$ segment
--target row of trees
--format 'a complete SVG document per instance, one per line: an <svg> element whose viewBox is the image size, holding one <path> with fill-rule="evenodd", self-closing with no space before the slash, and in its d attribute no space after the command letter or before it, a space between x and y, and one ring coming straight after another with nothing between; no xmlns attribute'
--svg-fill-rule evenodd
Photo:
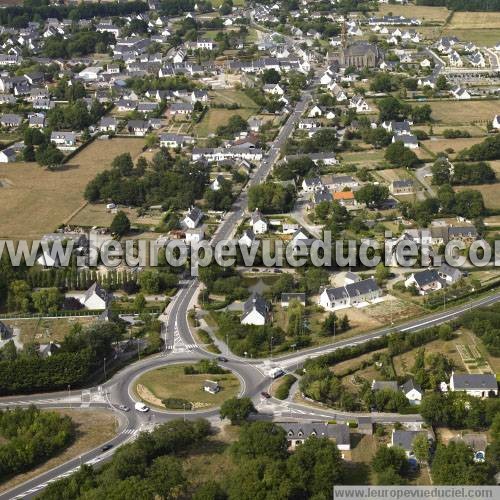
<svg viewBox="0 0 500 500"><path fill-rule="evenodd" d="M103 33L95 31L83 30L74 34L67 39L60 35L54 36L47 39L44 44L43 51L44 55L50 58L68 58L84 56L95 52L102 53L107 51L110 46L115 43L115 37L110 33L105 32Z"/></svg>
<svg viewBox="0 0 500 500"><path fill-rule="evenodd" d="M432 168L432 183L438 185L446 184L457 185L476 185L496 182L496 176L495 172L488 163L483 161L476 163L470 163L458 162L453 164L453 168L446 158L441 157L436 160Z"/></svg>

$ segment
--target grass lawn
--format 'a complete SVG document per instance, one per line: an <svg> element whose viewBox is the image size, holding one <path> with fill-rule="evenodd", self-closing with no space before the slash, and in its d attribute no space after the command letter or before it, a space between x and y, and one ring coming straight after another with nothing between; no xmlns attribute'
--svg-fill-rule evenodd
<svg viewBox="0 0 500 500"><path fill-rule="evenodd" d="M240 390L240 384L238 378L232 374L214 375L210 374L184 375L184 367L190 364L178 364L150 371L141 376L136 382L134 391L145 403L159 407L163 407L161 400L168 398L178 398L190 401L195 409L203 409L218 406L227 399L236 396ZM202 385L205 380L217 381L221 387L220 391L214 395L204 391Z"/></svg>
<svg viewBox="0 0 500 500"><path fill-rule="evenodd" d="M489 24L484 24L488 28L462 29L450 29L446 28L442 33L443 36L455 36L462 40L470 41L479 46L484 46L491 47L495 46L499 39L498 28L494 29L489 29ZM474 15L470 17L474 19ZM494 12L489 14L495 14Z"/></svg>
<svg viewBox="0 0 500 500"><path fill-rule="evenodd" d="M470 186L458 186L454 188L457 191L462 191L468 189L472 189L481 192L483 197L486 208L491 209L500 209L499 183L495 183L493 184L489 184Z"/></svg>
<svg viewBox="0 0 500 500"><path fill-rule="evenodd" d="M449 101L430 101L426 103L430 105L432 109L432 118L441 124L454 125L464 125L480 121L489 122L493 118L495 106L498 106L498 101L493 102L490 100L477 100L465 101L451 100Z"/></svg>
<svg viewBox="0 0 500 500"><path fill-rule="evenodd" d="M253 108L258 109L258 105L249 97L243 91L237 90L233 90L230 89L226 90L214 90L209 93L211 100L214 104L227 104L225 105L235 104L235 103L239 105L243 108Z"/></svg>
<svg viewBox="0 0 500 500"><path fill-rule="evenodd" d="M99 446L105 442L111 439L116 435L117 427L117 422L112 413L106 410L92 410L50 409L52 411L67 415L71 417L76 426L76 438L73 444L63 451L63 452L28 472L16 476L4 483L0 487L0 491L6 491L47 471L87 452Z"/></svg>
<svg viewBox="0 0 500 500"><path fill-rule="evenodd" d="M45 233L53 231L60 225L67 222L84 204L83 192L87 184L98 173L109 168L116 155L129 151L134 159L139 155L144 144L144 138L132 139L116 138L108 141L95 141L72 159L59 171L48 171L34 163L10 163L0 165L0 184L5 187L0 187L0 238L13 239L36 239Z"/></svg>
<svg viewBox="0 0 500 500"><path fill-rule="evenodd" d="M424 22L431 22L443 24L451 12L444 7L419 6L413 5L399 5L383 4L378 6L379 15L387 15L389 14L408 17L415 17L420 19Z"/></svg>
<svg viewBox="0 0 500 500"><path fill-rule="evenodd" d="M72 325L77 324L87 325L96 320L90 316L80 318L43 319L15 320L6 320L4 322L13 328L19 328L20 332L20 339L23 344L31 342L45 343L62 341L69 331Z"/></svg>
<svg viewBox="0 0 500 500"><path fill-rule="evenodd" d="M342 153L341 157L344 164L345 163L354 163L358 164L363 167L364 166L369 167L373 165L384 161L384 157L385 151L382 149L372 149L366 151L356 152L352 152Z"/></svg>
<svg viewBox="0 0 500 500"><path fill-rule="evenodd" d="M375 175L379 177L386 182L389 183L395 180L406 179L413 180L413 177L408 172L408 171L402 168L398 168L396 169L388 169L380 170L376 171Z"/></svg>
<svg viewBox="0 0 500 500"><path fill-rule="evenodd" d="M215 134L218 127L222 125L226 125L231 117L235 115L239 115L246 120L255 112L255 109L242 108L235 110L212 108L211 107L200 122L194 128L194 135L198 137L207 137L211 134Z"/></svg>

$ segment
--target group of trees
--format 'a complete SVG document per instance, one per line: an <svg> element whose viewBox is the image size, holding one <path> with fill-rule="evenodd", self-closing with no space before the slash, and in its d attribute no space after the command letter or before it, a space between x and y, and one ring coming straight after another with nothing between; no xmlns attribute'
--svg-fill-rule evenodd
<svg viewBox="0 0 500 500"><path fill-rule="evenodd" d="M101 369L105 357L111 358L112 344L120 340L125 330L122 326L112 322L107 323L97 323L85 328L78 324L73 325L71 329L62 342L59 349L49 357L41 358L36 344L26 344L23 349L18 351L11 340L0 350L0 395L27 393L33 393L63 389L80 386Z"/></svg>
<svg viewBox="0 0 500 500"><path fill-rule="evenodd" d="M266 182L252 186L248 191L248 200L249 210L253 211L257 208L264 213L284 213L288 212L292 209L296 194L294 188L291 186L283 186L283 185L271 182Z"/></svg>
<svg viewBox="0 0 500 500"><path fill-rule="evenodd" d="M77 100L62 106L56 106L47 112L47 124L50 129L55 130L82 130L97 122L104 114L106 110L105 106L97 100L93 100L89 110L84 100Z"/></svg>
<svg viewBox="0 0 500 500"><path fill-rule="evenodd" d="M238 134L247 130L248 124L240 115L236 114L231 116L227 124L219 126L216 132L218 136L227 139L232 139Z"/></svg>
<svg viewBox="0 0 500 500"><path fill-rule="evenodd" d="M129 153L123 153L114 159L111 169L100 173L88 184L85 190L85 197L89 202L105 201L109 200L119 204L138 206L147 206L161 204L165 208L186 209L197 199L201 198L208 180L208 171L206 167L179 159L175 160L169 155L167 151L161 150L153 158L150 163L140 157L135 166Z"/></svg>
<svg viewBox="0 0 500 500"><path fill-rule="evenodd" d="M113 34L106 32L100 32L87 30L83 30L72 35L67 39L61 35L57 35L46 39L43 49L44 55L50 58L67 58L84 56L95 52L102 53L107 51L110 45L115 43L115 38Z"/></svg>
<svg viewBox="0 0 500 500"><path fill-rule="evenodd" d="M461 319L461 324L472 331L475 335L479 337L488 351L493 356L500 356L500 308L497 304L491 307L492 308L475 310L474 312L466 313Z"/></svg>
<svg viewBox="0 0 500 500"><path fill-rule="evenodd" d="M287 452L288 440L285 430L276 424L268 422L247 423L241 427L238 440L229 446L227 457L228 463L222 476L201 482L185 472L185 459L198 452L211 433L209 422L203 420L191 421L173 420L157 427L150 433L141 433L134 442L121 447L106 466L100 469L84 466L71 476L52 483L40 494L42 499L91 498L192 498L196 500L248 500L258 498L308 498L323 499L330 498L332 485L344 483L345 478L344 463L335 443L326 438L311 437L291 454Z"/></svg>
<svg viewBox="0 0 500 500"><path fill-rule="evenodd" d="M392 165L396 167L414 168L421 164L421 161L413 151L408 148L404 146L403 142L397 141L388 146L385 152L385 159Z"/></svg>
<svg viewBox="0 0 500 500"><path fill-rule="evenodd" d="M4 481L13 475L22 473L44 462L70 445L75 435L75 428L70 417L53 412L41 411L33 406L26 409L17 408L0 411L0 435L5 441L0 446L0 481Z"/></svg>
<svg viewBox="0 0 500 500"><path fill-rule="evenodd" d="M388 96L377 101L377 105L379 109L379 119L382 121L388 121L393 120L400 121L409 118L411 118L414 123L425 123L430 121L431 119L432 108L427 104L419 106L412 106L393 96Z"/></svg>
<svg viewBox="0 0 500 500"><path fill-rule="evenodd" d="M432 183L438 185L446 184L457 185L476 185L496 182L496 176L495 172L487 162L481 161L477 163L468 163L460 162L454 163L452 167L446 158L440 158L433 164L432 171Z"/></svg>
<svg viewBox="0 0 500 500"><path fill-rule="evenodd" d="M482 142L460 152L459 159L473 161L491 161L500 159L500 134L498 134L493 137L488 137Z"/></svg>

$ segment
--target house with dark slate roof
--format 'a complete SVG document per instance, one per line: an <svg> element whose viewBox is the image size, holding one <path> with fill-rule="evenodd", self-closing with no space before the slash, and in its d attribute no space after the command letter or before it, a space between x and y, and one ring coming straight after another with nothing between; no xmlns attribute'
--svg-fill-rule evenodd
<svg viewBox="0 0 500 500"><path fill-rule="evenodd" d="M449 385L450 391L454 392L461 391L466 393L471 396L484 398L498 395L498 385L496 377L494 374L458 374L453 371Z"/></svg>
<svg viewBox="0 0 500 500"><path fill-rule="evenodd" d="M331 424L324 422L314 422L310 423L304 422L277 422L277 424L285 430L287 436L288 446L291 451L299 445L303 444L305 440L311 437L323 438L327 438L335 442L338 449L342 451L347 451L351 449L349 427L345 424Z"/></svg>
<svg viewBox="0 0 500 500"><path fill-rule="evenodd" d="M110 299L108 292L103 288L96 282L86 291L84 296L80 298L80 302L89 310L105 310L107 306Z"/></svg>
<svg viewBox="0 0 500 500"><path fill-rule="evenodd" d="M264 298L258 294L254 293L244 304L243 309L243 314L241 317L241 324L248 325L258 325L260 326L265 325L270 310L270 306Z"/></svg>
<svg viewBox="0 0 500 500"><path fill-rule="evenodd" d="M372 277L355 283L351 283L337 288L325 288L320 295L319 304L325 309L331 311L355 306L359 307L382 296L382 291Z"/></svg>

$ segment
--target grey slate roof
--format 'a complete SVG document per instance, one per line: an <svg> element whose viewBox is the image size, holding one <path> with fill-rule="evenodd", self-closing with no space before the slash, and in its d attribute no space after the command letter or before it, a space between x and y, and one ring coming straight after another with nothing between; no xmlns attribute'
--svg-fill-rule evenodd
<svg viewBox="0 0 500 500"><path fill-rule="evenodd" d="M241 318L242 320L255 309L260 314L265 317L269 309L269 306L267 302L261 295L255 293L243 304L243 310L244 312Z"/></svg>
<svg viewBox="0 0 500 500"><path fill-rule="evenodd" d="M455 390L478 390L482 391L489 390L498 390L498 384L495 375L491 374L458 374L454 373L452 376Z"/></svg>
<svg viewBox="0 0 500 500"><path fill-rule="evenodd" d="M277 424L285 430L289 439L306 439L312 436L320 438L326 437L327 438L334 439L337 445L350 445L350 438L349 427L345 424L330 424L321 422L311 423L292 422L286 423L277 422Z"/></svg>
<svg viewBox="0 0 500 500"><path fill-rule="evenodd" d="M96 282L86 291L84 298L86 302L94 293L106 302L108 301L109 297L108 292L103 288Z"/></svg>

